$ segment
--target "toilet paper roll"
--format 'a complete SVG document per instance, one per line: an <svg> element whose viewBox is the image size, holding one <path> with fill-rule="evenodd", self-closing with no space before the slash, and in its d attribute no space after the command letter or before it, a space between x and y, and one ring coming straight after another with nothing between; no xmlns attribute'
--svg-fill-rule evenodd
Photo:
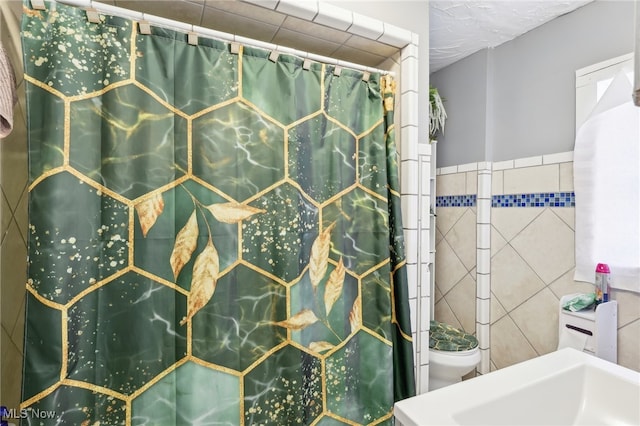
<svg viewBox="0 0 640 426"><path fill-rule="evenodd" d="M574 348L583 351L586 345L588 337L587 335L567 328L563 328L560 334L559 338L558 349L562 349L568 347Z"/></svg>

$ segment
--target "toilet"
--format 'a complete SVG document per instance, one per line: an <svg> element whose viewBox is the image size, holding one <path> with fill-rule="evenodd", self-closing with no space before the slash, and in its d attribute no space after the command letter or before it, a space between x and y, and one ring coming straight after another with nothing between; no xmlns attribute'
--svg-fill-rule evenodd
<svg viewBox="0 0 640 426"><path fill-rule="evenodd" d="M435 390L461 381L463 376L469 373L479 364L481 357L477 339L473 336L445 323L432 320L430 324L429 359L429 390Z"/></svg>

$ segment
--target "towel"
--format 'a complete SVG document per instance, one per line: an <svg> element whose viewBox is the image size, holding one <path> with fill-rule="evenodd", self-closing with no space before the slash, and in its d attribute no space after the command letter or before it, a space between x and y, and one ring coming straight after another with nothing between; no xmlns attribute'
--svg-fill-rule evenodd
<svg viewBox="0 0 640 426"><path fill-rule="evenodd" d="M640 293L640 220L640 144L640 108L635 107L630 98L631 83L623 70L614 79L587 120L578 131L574 152L574 184L576 201L575 212L575 232L576 266L574 279L579 281L594 282L596 264L607 263L611 268L611 287Z"/></svg>
<svg viewBox="0 0 640 426"><path fill-rule="evenodd" d="M17 101L16 86L16 78L7 53L0 43L0 138L3 138L9 135L13 127L13 108Z"/></svg>

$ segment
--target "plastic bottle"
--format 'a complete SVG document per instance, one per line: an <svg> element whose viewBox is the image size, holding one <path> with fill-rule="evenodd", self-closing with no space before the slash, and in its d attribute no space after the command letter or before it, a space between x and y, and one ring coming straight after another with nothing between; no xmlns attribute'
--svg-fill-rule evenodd
<svg viewBox="0 0 640 426"><path fill-rule="evenodd" d="M601 303L608 302L609 298L610 276L610 269L608 265L603 263L599 263L596 268L595 275L596 299L597 303Z"/></svg>

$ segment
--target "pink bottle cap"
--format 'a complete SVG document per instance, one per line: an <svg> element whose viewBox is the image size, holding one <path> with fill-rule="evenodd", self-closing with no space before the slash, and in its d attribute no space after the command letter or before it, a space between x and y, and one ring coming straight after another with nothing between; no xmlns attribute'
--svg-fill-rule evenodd
<svg viewBox="0 0 640 426"><path fill-rule="evenodd" d="M609 264L599 263L598 263L596 267L596 272L599 273L610 273L610 269L608 265Z"/></svg>

